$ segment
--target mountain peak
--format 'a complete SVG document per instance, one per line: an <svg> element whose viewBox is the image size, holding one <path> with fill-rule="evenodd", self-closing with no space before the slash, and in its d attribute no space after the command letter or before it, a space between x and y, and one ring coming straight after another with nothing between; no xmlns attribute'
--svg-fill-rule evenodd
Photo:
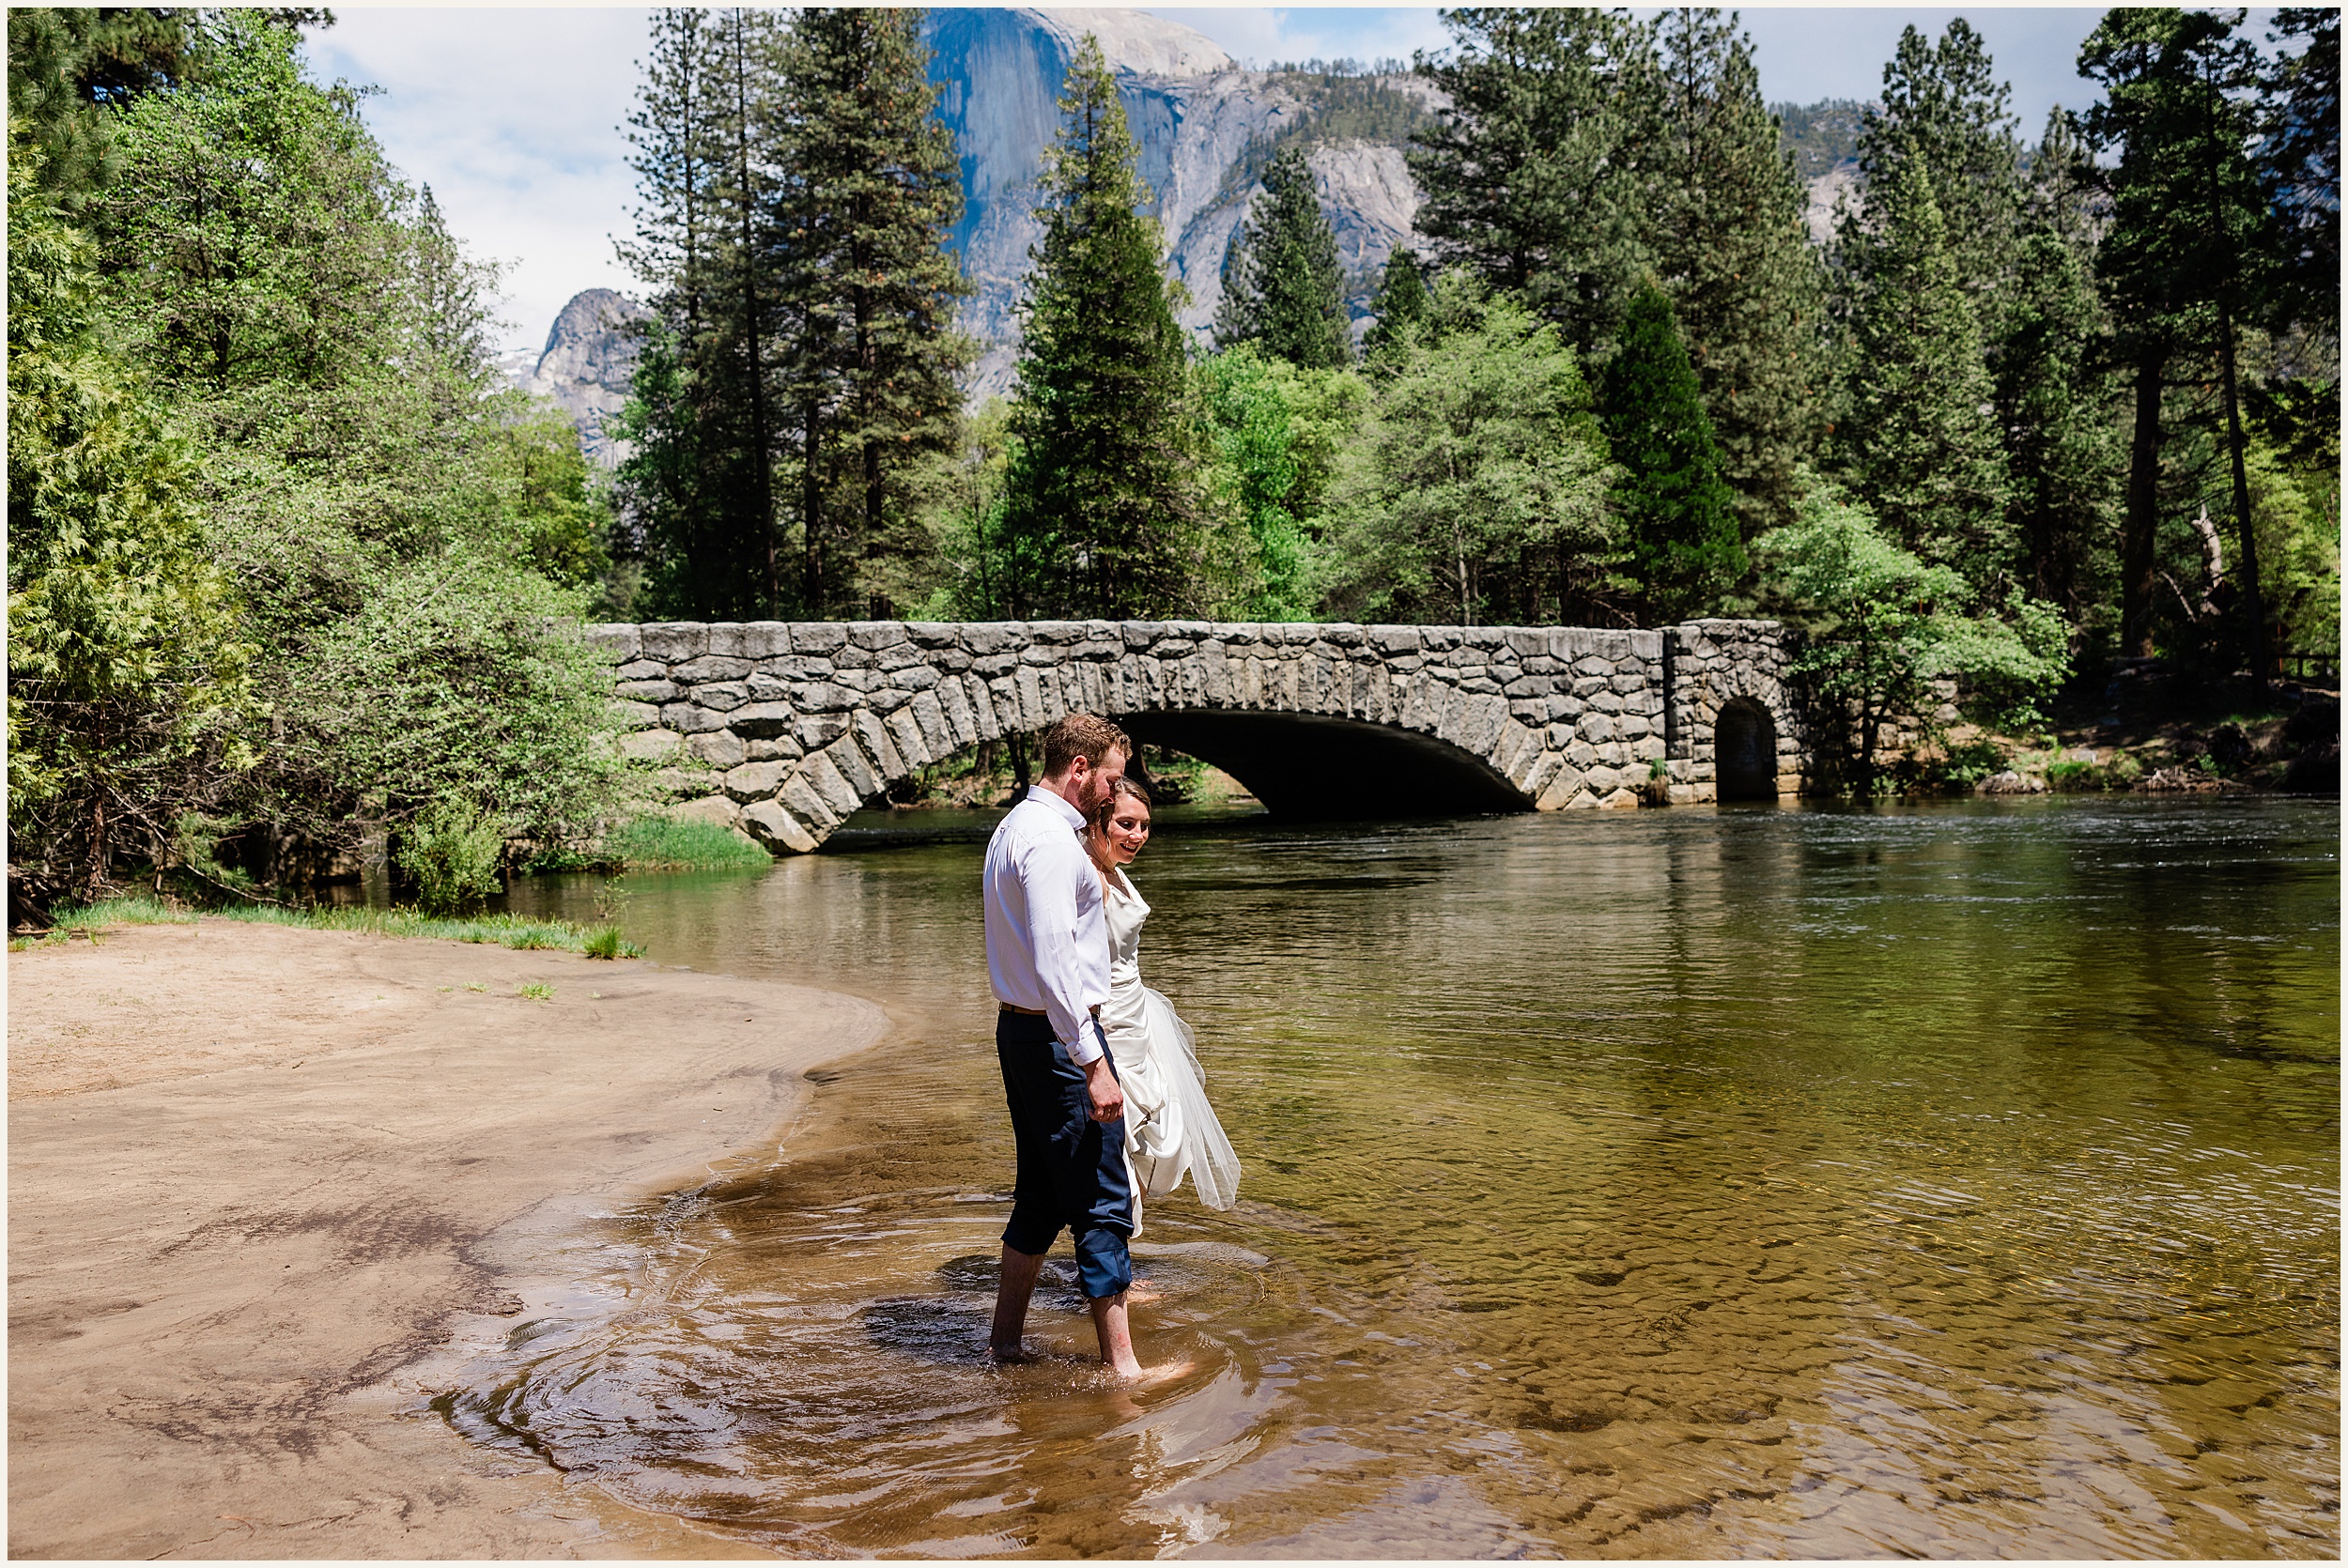
<svg viewBox="0 0 2348 1568"><path fill-rule="evenodd" d="M1190 28L1137 10L1104 8L1023 8L1017 14L1058 38L1072 58L1086 34L1096 36L1111 69L1135 74L1172 77L1202 76L1234 69L1237 62L1211 39Z"/></svg>

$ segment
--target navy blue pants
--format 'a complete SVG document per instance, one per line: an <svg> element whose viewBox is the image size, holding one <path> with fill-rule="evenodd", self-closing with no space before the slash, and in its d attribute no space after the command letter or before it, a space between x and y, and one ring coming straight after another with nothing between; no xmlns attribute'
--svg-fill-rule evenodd
<svg viewBox="0 0 2348 1568"><path fill-rule="evenodd" d="M1032 1255L1047 1253L1063 1227L1073 1234L1083 1294L1093 1300L1120 1294L1132 1284L1128 1242L1133 1227L1133 1206L1123 1153L1124 1121L1092 1121L1087 1079L1043 1017L1005 1011L998 1015L997 1046L1018 1158L1014 1205L1001 1240L1014 1251ZM1089 1025L1101 1037L1096 1020Z"/></svg>

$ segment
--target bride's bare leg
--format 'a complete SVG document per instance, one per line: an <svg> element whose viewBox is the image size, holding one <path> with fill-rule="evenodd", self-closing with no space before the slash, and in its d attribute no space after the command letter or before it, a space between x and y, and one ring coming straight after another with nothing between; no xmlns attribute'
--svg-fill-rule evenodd
<svg viewBox="0 0 2348 1568"><path fill-rule="evenodd" d="M1189 1373L1193 1364L1186 1360L1144 1369L1133 1348L1127 1312L1129 1292L1091 1300L1090 1305L1100 1341L1104 1361L1126 1383L1145 1386Z"/></svg>

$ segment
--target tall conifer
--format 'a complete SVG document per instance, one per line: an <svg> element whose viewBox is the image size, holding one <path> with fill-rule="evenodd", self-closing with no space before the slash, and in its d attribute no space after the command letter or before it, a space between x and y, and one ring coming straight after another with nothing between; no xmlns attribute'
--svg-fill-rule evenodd
<svg viewBox="0 0 2348 1568"><path fill-rule="evenodd" d="M1291 145L1274 157L1262 177L1263 193L1255 203L1233 253L1215 334L1218 347L1253 341L1268 355L1308 369L1335 368L1350 361L1351 345L1341 269L1333 228L1319 204L1310 168L1302 148Z"/></svg>
<svg viewBox="0 0 2348 1568"><path fill-rule="evenodd" d="M1391 357L1401 346L1407 326L1426 319L1432 304L1422 266L1416 256L1408 247L1397 246L1389 254L1381 274L1381 281L1369 305L1373 322L1364 341L1365 356L1376 364Z"/></svg>
<svg viewBox="0 0 2348 1568"><path fill-rule="evenodd" d="M1930 42L1912 25L1905 28L1892 58L1884 69L1882 100L1862 110L1858 153L1861 178L1869 190L1889 183L1896 167L1918 158L1930 172L1933 199L1940 210L1956 283L1976 313L1985 340L1993 343L2000 331L1998 294L2012 271L2021 197L2018 142L2010 110L2011 88L1997 78L1985 41L1961 16L1953 20L1938 42ZM1864 246L1866 228L1845 225L1844 244Z"/></svg>
<svg viewBox="0 0 2348 1568"><path fill-rule="evenodd" d="M1745 538L1791 521L1799 498L1796 469L1810 457L1822 429L1824 280L1804 223L1805 192L1761 96L1749 39L1718 12L1680 8L1661 18L1652 95L1654 130L1638 140L1650 199L1651 244L1659 277L1668 292L1719 442L1721 463Z"/></svg>
<svg viewBox="0 0 2348 1568"><path fill-rule="evenodd" d="M951 441L960 397L954 377L967 359L967 344L951 330L954 302L967 288L944 238L961 212L962 197L953 137L936 119L919 11L846 8L802 9L782 56L781 92L793 157L780 174L776 228L780 293L790 342L785 373L796 407L803 595L808 613L875 613L904 588L905 558L919 547L905 495L913 463Z"/></svg>
<svg viewBox="0 0 2348 1568"><path fill-rule="evenodd" d="M690 443L657 429L641 428L638 438L674 450L689 444L698 465L689 491L621 469L655 568L649 575L657 612L703 618L756 619L779 613L771 477L776 430L765 398L774 297L759 285L767 242L767 171L776 160L765 135L774 120L766 99L775 27L773 12L679 9L657 12L631 136L639 182L635 240L621 254L655 289L652 303L668 327L673 356L657 374L673 377L645 408L645 417L690 421Z"/></svg>
<svg viewBox="0 0 2348 1568"><path fill-rule="evenodd" d="M1869 267L1855 303L1852 407L1842 438L1861 497L1902 546L1930 562L1957 567L1975 587L2000 602L2017 566L2005 515L2008 479L1979 331L1962 289L1925 160L1912 153L1890 163L1887 182L1869 191Z"/></svg>
<svg viewBox="0 0 2348 1568"><path fill-rule="evenodd" d="M2107 541L2115 518L2119 466L2109 393L2108 323L2093 273L2095 218L2079 179L2089 157L2071 115L2057 108L2032 160L2014 275L2002 314L2003 334L1995 364L1997 407L2008 448L2015 528L2027 553L2029 592L2057 605L2074 624L2086 623L2094 613L2109 561Z"/></svg>
<svg viewBox="0 0 2348 1568"><path fill-rule="evenodd" d="M1443 13L1456 42L1443 56L1417 58L1416 69L1448 96L1436 126L1413 132L1410 164L1427 198L1414 222L1444 261L1466 264L1488 284L1519 294L1585 356L1607 346L1633 288L1648 269L1643 239L1645 196L1625 157L1626 89L1645 68L1647 30L1618 13L1574 8L1462 8Z"/></svg>
<svg viewBox="0 0 2348 1568"><path fill-rule="evenodd" d="M1743 575L1746 565L1728 487L1721 478L1722 457L1669 298L1651 282L1634 297L1624 319L1619 350L1606 370L1603 396L1604 422L1614 458L1625 472L1609 498L1622 525L1624 544L1650 623L1666 623L1704 612Z"/></svg>
<svg viewBox="0 0 2348 1568"><path fill-rule="evenodd" d="M1135 150L1117 88L1096 38L1088 36L1071 68L1058 106L1064 121L1044 163L1042 238L1030 278L1013 423L1017 443L1008 482L1005 530L1012 536L1017 576L1011 589L1014 615L1075 614L1114 618L1167 613L1182 607L1190 593L1197 515L1191 423L1185 405L1186 353L1160 262L1159 225L1144 214L1151 194L1135 172Z"/></svg>

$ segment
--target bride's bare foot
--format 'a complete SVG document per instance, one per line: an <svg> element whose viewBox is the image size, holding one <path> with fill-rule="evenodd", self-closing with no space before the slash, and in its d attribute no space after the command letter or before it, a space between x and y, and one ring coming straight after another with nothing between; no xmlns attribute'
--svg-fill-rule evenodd
<svg viewBox="0 0 2348 1568"><path fill-rule="evenodd" d="M1125 1296L1129 1304L1148 1304L1163 1300L1163 1294L1151 1282L1141 1279L1135 1279L1129 1287Z"/></svg>

